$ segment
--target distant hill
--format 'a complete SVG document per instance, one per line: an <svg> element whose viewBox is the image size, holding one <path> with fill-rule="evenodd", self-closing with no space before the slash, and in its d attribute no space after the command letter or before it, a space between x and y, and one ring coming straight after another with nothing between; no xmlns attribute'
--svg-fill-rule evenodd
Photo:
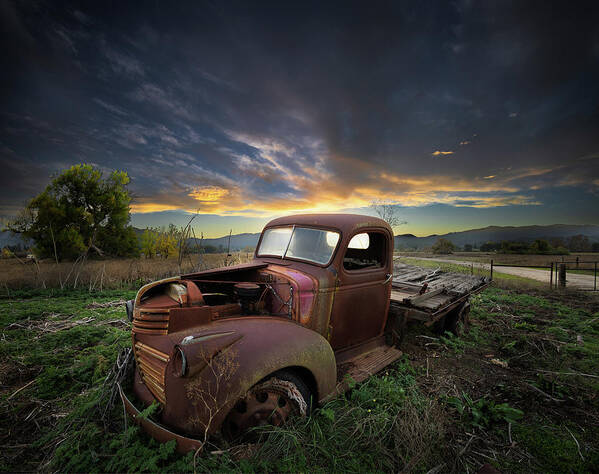
<svg viewBox="0 0 599 474"><path fill-rule="evenodd" d="M411 234L395 235L395 249L403 248L420 249L432 246L440 238L446 238L456 245L462 247L466 244L471 244L477 246L490 241L496 242L507 241L531 242L537 239L544 239L559 238L566 239L571 236L579 234L586 235L591 242L599 242L599 225L573 225L557 224L544 226L491 226L483 228L451 233L440 235L435 234L424 237L417 237Z"/></svg>
<svg viewBox="0 0 599 474"><path fill-rule="evenodd" d="M33 242L29 241L28 239L24 239L21 235L10 232L9 231L5 232L0 231L0 249L7 246L13 247L16 246L21 248L26 249L32 246Z"/></svg>
<svg viewBox="0 0 599 474"><path fill-rule="evenodd" d="M395 249L423 249L431 246L440 238L448 239L456 245L462 247L466 244L471 244L477 246L489 241L499 242L505 240L510 241L531 242L537 239L561 238L565 240L571 236L579 234L586 235L591 242L599 242L599 225L576 225L557 224L544 226L491 226L483 228L449 233L440 235L436 234L423 237L417 237L412 234L395 235ZM253 247L257 245L260 233L243 233L231 235L231 251L239 251L246 247ZM0 248L9 245L20 245L27 248L32 244L27 243L18 235L7 232L0 232ZM216 238L207 238L202 241L203 246L211 245L218 248L220 246L227 250L229 235ZM139 237L144 233L143 229L133 228ZM190 245L195 245L195 240L201 240L192 238L188 240Z"/></svg>
<svg viewBox="0 0 599 474"><path fill-rule="evenodd" d="M591 242L599 242L599 225L572 225L557 224L544 226L492 226L476 229L439 235L435 234L424 237L417 237L412 234L395 235L395 248L409 248L420 249L432 246L440 238L445 238L451 241L456 245L462 247L466 244L470 244L478 246L489 241L499 242L504 240L513 241L531 242L536 239L567 238L574 235L581 234L586 235ZM249 246L253 247L257 245L260 233L245 233L231 236L231 251L237 251ZM203 240L203 245L212 245L216 247L223 246L226 250L228 243L228 235L223 237Z"/></svg>
<svg viewBox="0 0 599 474"><path fill-rule="evenodd" d="M249 246L254 248L257 244L261 233L243 233L239 234L231 235L231 251L238 251ZM224 249L228 249L229 236L227 235L222 237L210 239L206 238L202 240L202 246L210 245L216 247L222 246ZM191 246L195 245L195 240L199 245L200 239L192 239L188 239Z"/></svg>
<svg viewBox="0 0 599 474"><path fill-rule="evenodd" d="M239 251L248 246L255 247L259 239L260 233L243 233L231 236L231 251ZM0 232L0 249L6 246L18 246L24 249L31 247L34 243L28 241L19 235L11 232ZM221 244L225 250L227 250L229 235L218 238L204 238L201 245L205 246L210 245L218 248ZM139 240L146 229L133 228ZM187 241L191 246L195 245L193 237ZM197 239L199 245L200 239Z"/></svg>

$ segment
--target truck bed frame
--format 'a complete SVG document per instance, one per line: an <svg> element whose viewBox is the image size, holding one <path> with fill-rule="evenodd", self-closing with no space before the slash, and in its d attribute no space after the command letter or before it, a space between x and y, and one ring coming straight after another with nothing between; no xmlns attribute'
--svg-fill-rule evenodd
<svg viewBox="0 0 599 474"><path fill-rule="evenodd" d="M403 315L407 321L415 320L423 322L428 326L433 324L455 308L468 301L470 296L481 291L490 285L491 278L460 273L448 272L437 269L429 269L396 262L394 266L394 274L390 302L390 312Z"/></svg>

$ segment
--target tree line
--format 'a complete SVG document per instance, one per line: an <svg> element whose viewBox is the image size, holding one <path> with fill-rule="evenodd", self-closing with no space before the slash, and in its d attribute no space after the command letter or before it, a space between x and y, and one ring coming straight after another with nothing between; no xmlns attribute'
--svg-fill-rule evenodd
<svg viewBox="0 0 599 474"><path fill-rule="evenodd" d="M552 255L567 255L571 252L599 252L599 242L590 243L588 236L580 234L569 237L565 240L558 238L548 240L542 239L537 239L533 242L511 241L505 241L496 242L490 241L480 245L478 249L482 252L494 252L506 254L529 254ZM460 249L448 239L441 238L436 241L429 250L436 254L450 254ZM462 250L468 252L477 250L475 246L471 244L465 244Z"/></svg>
<svg viewBox="0 0 599 474"><path fill-rule="evenodd" d="M556 255L566 255L572 252L599 252L599 242L591 243L587 236L580 234L568 237L567 239L555 238L547 240L542 239L538 239L533 242L504 241L498 242L486 242L480 246L480 251L486 252L495 251L501 253L522 253Z"/></svg>

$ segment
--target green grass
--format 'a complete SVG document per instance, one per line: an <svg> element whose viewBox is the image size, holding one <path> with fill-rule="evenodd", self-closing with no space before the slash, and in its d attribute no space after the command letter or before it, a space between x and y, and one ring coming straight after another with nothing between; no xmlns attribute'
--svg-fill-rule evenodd
<svg viewBox="0 0 599 474"><path fill-rule="evenodd" d="M248 456L239 456L244 446L233 446L215 438L200 456L176 454L173 442L161 446L125 419L119 401L102 417L109 396L103 384L120 349L130 346L130 330L123 307L85 308L93 302L103 303L133 297L133 290L90 293L82 291L20 291L0 299L0 421L3 449L0 455L1 471L121 472L140 471L194 471L360 472L413 470L422 473L439 466L441 471L475 471L495 453L494 465L505 472L589 472L598 464L599 434L595 420L599 418L598 379L575 374L596 374L599 366L599 305L588 295L577 296L519 292L491 288L472 298L471 331L461 339L448 334L437 336L419 326L412 328L401 360L315 412L311 418L294 420L283 428L261 428L261 444L248 448ZM561 402L550 402L528 385L533 386ZM508 363L508 369L490 364L491 357ZM415 337L424 333L429 339ZM515 444L510 448L509 435Z"/></svg>
<svg viewBox="0 0 599 474"><path fill-rule="evenodd" d="M596 296L587 294L527 293L492 288L472 298L471 320L474 328L464 340L475 341L480 354L492 353L495 358L505 360L510 366L506 371L512 375L509 384L500 383L495 390L524 411L525 417L514 426L512 435L518 446L535 459L534 470L557 472L590 472L599 464L599 401L596 396L599 389L599 317L599 303ZM523 465L508 458L502 464L506 471L523 471ZM550 400L529 387L536 387L555 399Z"/></svg>

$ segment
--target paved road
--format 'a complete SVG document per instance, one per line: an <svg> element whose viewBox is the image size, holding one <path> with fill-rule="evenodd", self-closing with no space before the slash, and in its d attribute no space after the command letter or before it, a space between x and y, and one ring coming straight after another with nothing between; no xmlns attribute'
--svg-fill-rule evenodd
<svg viewBox="0 0 599 474"><path fill-rule="evenodd" d="M550 277L550 271L546 270L516 267L494 266L494 272L509 274L545 282L549 285ZM581 274L567 273L566 283L567 287L572 287L584 289L593 289L594 285L594 276ZM485 269L490 271L490 264L441 258L420 258L423 259L467 266L470 267L473 263L475 268ZM599 285L599 275L597 284Z"/></svg>

